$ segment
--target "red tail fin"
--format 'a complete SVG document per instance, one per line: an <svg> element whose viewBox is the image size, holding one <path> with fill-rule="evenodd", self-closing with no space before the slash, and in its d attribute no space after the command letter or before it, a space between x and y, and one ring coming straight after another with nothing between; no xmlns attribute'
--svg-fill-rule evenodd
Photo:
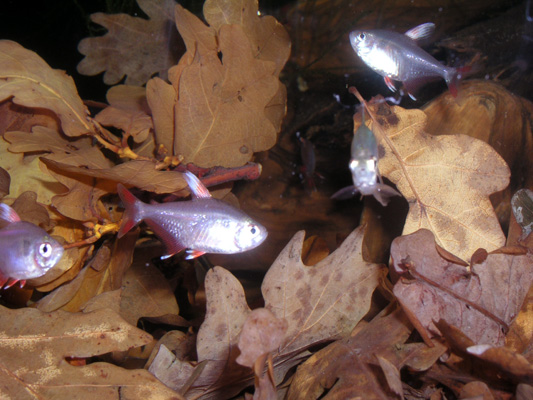
<svg viewBox="0 0 533 400"><path fill-rule="evenodd" d="M470 71L471 70L471 66L462 66L464 67L457 68L457 70L451 76L446 79L447 84L451 93L453 97L457 97L458 95L458 81L464 77L462 75Z"/></svg>
<svg viewBox="0 0 533 400"><path fill-rule="evenodd" d="M119 239L123 236L140 222L143 218L142 207L143 203L139 200L129 191L121 184L118 184L117 189L119 196L123 203L125 210L120 228L118 234Z"/></svg>

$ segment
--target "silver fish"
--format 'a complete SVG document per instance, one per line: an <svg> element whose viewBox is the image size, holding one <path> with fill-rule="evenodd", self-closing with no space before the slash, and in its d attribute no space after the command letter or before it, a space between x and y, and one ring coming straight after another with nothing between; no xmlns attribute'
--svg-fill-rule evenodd
<svg viewBox="0 0 533 400"><path fill-rule="evenodd" d="M64 250L61 244L49 236L46 231L31 223L22 221L14 209L5 204L0 204L0 287L9 288L19 281L22 288L28 279L40 277L57 264L62 256Z"/></svg>
<svg viewBox="0 0 533 400"><path fill-rule="evenodd" d="M395 189L381 182L381 177L378 170L378 145L374 133L365 125L364 114L363 110L363 118L361 126L356 130L351 146L351 158L349 166L351 172L354 185L342 189L335 193L332 198L339 199L343 199L354 196L358 191L362 195L373 195L383 206L387 206L390 196L401 196Z"/></svg>
<svg viewBox="0 0 533 400"><path fill-rule="evenodd" d="M397 90L391 80L402 81L411 98L417 89L428 82L441 78L445 80L452 95L457 97L458 70L452 67L448 67L442 64L418 46L416 41L431 36L436 26L432 23L425 23L414 28L403 34L385 30L360 30L352 31L349 36L351 45L358 56L371 68L383 77L388 88L393 91ZM465 72L470 68L465 67L460 70Z"/></svg>
<svg viewBox="0 0 533 400"><path fill-rule="evenodd" d="M184 176L194 197L192 201L183 201L159 204L147 204L140 201L122 185L118 184L118 193L125 207L125 212L118 236L119 238L143 220L165 244L168 253L163 258L169 257L187 248L187 259L195 258L206 253L214 253L231 254L250 250L260 245L267 238L267 230L240 210L220 200L214 199L199 179L190 172L186 172Z"/></svg>

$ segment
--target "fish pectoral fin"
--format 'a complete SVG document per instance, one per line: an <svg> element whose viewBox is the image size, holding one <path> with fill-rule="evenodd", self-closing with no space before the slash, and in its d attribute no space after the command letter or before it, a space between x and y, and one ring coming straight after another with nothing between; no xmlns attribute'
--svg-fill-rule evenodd
<svg viewBox="0 0 533 400"><path fill-rule="evenodd" d="M432 35L435 30L435 24L433 23L425 23L411 29L406 32L405 31L405 35L416 41L417 41L428 38Z"/></svg>
<svg viewBox="0 0 533 400"><path fill-rule="evenodd" d="M372 193L375 198L379 201L382 206L387 206L390 198L394 196L401 196L401 194L393 188L388 185L384 184L377 184L376 187L375 191Z"/></svg>
<svg viewBox="0 0 533 400"><path fill-rule="evenodd" d="M358 191L356 187L352 185L353 186L348 186L339 190L339 191L335 192L331 197L331 199L342 200L348 199L356 195Z"/></svg>
<svg viewBox="0 0 533 400"><path fill-rule="evenodd" d="M196 198L210 198L211 196L209 191L195 175L188 171L183 174L183 176L187 183L190 189L192 195Z"/></svg>
<svg viewBox="0 0 533 400"><path fill-rule="evenodd" d="M396 88L392 79L388 77L384 77L384 81L386 85L392 92L396 92Z"/></svg>
<svg viewBox="0 0 533 400"><path fill-rule="evenodd" d="M184 258L188 260L196 258L204 254L205 254L205 252L197 250L191 249L186 250L187 256Z"/></svg>

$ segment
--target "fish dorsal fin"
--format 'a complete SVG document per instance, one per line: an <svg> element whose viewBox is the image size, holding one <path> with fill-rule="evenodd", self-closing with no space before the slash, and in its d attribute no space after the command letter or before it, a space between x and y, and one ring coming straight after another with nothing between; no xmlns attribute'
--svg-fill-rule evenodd
<svg viewBox="0 0 533 400"><path fill-rule="evenodd" d="M405 35L416 41L417 41L428 38L432 35L435 29L435 24L433 23L425 23L411 29L406 32L405 31Z"/></svg>
<svg viewBox="0 0 533 400"><path fill-rule="evenodd" d="M208 190L202 183L195 175L188 171L183 174L183 175L190 189L192 195L196 198L209 198L212 196Z"/></svg>
<svg viewBox="0 0 533 400"><path fill-rule="evenodd" d="M14 209L7 205L2 203L1 205L0 203L0 227L4 227L11 223L18 222L22 221L21 220L19 216Z"/></svg>

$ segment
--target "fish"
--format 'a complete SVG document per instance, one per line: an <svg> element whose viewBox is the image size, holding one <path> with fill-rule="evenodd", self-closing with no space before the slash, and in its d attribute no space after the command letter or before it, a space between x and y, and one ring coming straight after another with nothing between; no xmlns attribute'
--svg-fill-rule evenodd
<svg viewBox="0 0 533 400"><path fill-rule="evenodd" d="M349 35L350 42L353 49L366 65L382 76L388 88L392 91L396 91L393 80L402 82L410 97L416 100L414 94L420 87L429 82L441 78L445 80L452 95L457 98L458 90L458 76L462 73L468 71L470 67L463 67L458 69L444 65L418 46L416 41L429 37L433 32L436 26L432 23L425 23L409 30L404 34L386 30L354 30Z"/></svg>
<svg viewBox="0 0 533 400"><path fill-rule="evenodd" d="M385 207L388 203L391 196L401 196L401 194L388 185L382 183L378 168L378 145L374 133L365 125L364 110L363 111L362 123L355 133L351 145L351 159L349 164L349 168L352 174L353 186L346 187L336 192L332 197L334 199L345 199L353 196L359 193L363 196L372 195Z"/></svg>
<svg viewBox="0 0 533 400"><path fill-rule="evenodd" d="M260 245L266 238L268 234L266 228L238 209L220 200L213 198L207 189L195 175L188 171L183 175L190 189L193 199L189 201L183 201L155 204L148 204L139 200L120 183L117 187L119 196L125 208L123 219L118 234L119 239L143 220L165 244L167 253L160 258L168 258L186 249L186 259L192 259L207 253L230 254L238 253L250 250Z"/></svg>
<svg viewBox="0 0 533 400"><path fill-rule="evenodd" d="M311 191L316 191L316 185L314 180L314 176L316 173L316 158L314 145L297 131L296 135L300 145L300 155L302 162L301 175L302 179L306 184L307 189Z"/></svg>
<svg viewBox="0 0 533 400"><path fill-rule="evenodd" d="M63 246L49 235L45 230L29 222L22 221L16 211L6 204L0 204L0 287L9 288L19 281L22 288L28 279L37 278L44 275L57 264L64 252Z"/></svg>

